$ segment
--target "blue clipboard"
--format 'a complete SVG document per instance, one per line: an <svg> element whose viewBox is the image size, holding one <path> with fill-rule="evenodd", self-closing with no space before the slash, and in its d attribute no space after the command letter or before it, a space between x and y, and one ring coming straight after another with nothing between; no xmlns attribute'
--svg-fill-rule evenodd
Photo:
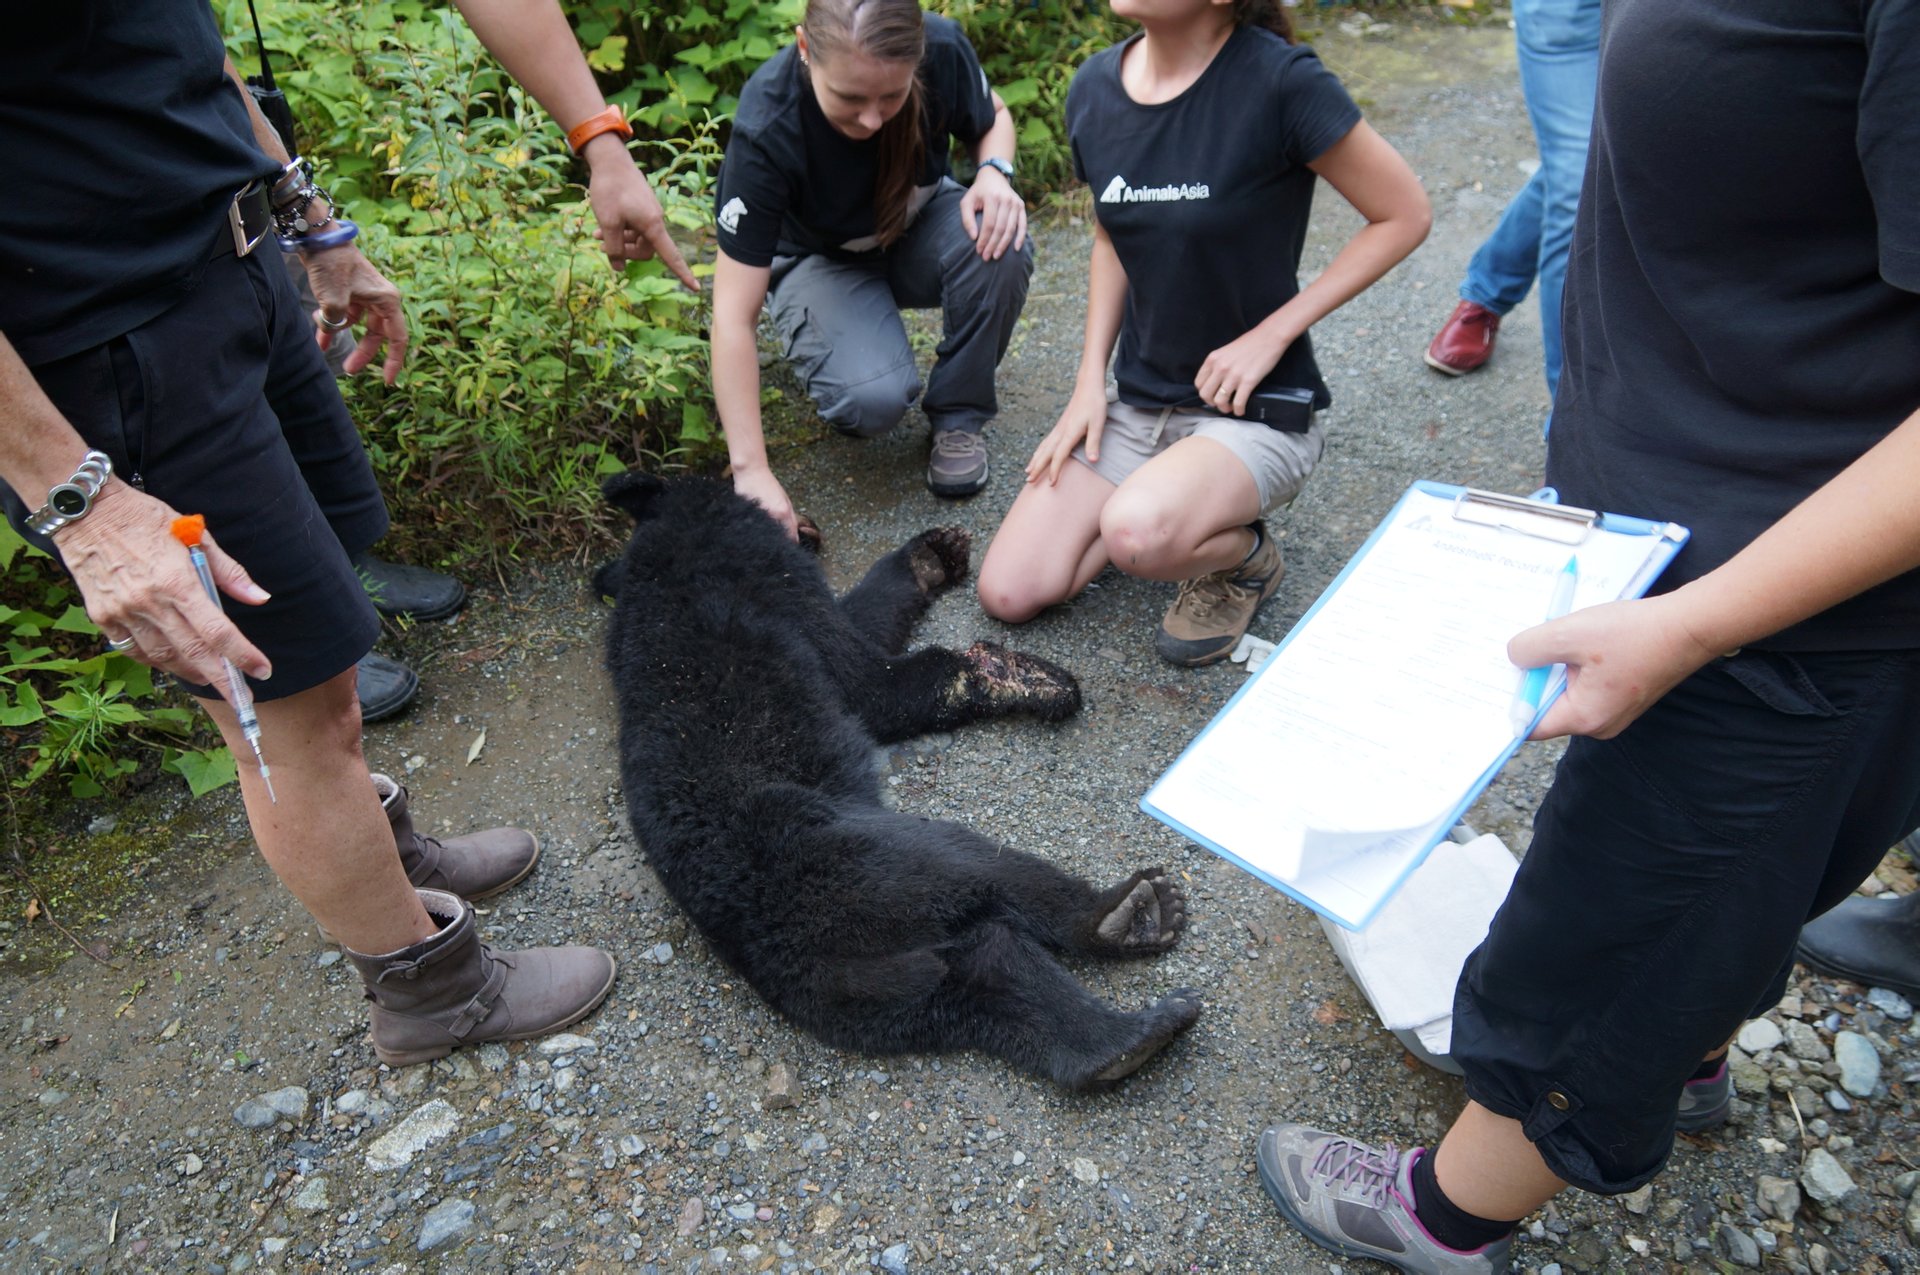
<svg viewBox="0 0 1920 1275"><path fill-rule="evenodd" d="M1141 810L1348 930L1361 930L1467 811L1525 740L1525 734L1516 735L1482 770L1439 823L1437 831L1411 855L1386 888L1361 911L1330 906L1158 807L1155 798L1169 778L1280 662L1290 644L1309 627L1365 561L1415 494L1449 500L1451 517L1464 525L1487 528L1491 537L1514 532L1566 544L1572 553L1596 535L1649 537L1647 553L1638 571L1617 594L1618 599L1642 597L1687 541L1689 531L1680 525L1562 506L1551 488L1521 498L1422 480L1408 490L1273 653L1266 665L1243 684L1140 801ZM1564 677L1555 677L1540 704L1535 724L1564 689Z"/></svg>

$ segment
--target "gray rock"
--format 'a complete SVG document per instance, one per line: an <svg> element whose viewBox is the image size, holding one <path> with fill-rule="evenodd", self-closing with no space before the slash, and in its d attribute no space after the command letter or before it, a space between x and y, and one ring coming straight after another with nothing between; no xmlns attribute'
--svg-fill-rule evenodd
<svg viewBox="0 0 1920 1275"><path fill-rule="evenodd" d="M1825 1148L1816 1148L1806 1154L1801 1168L1800 1181L1808 1196L1822 1205L1836 1205L1855 1189L1855 1184L1844 1168Z"/></svg>
<svg viewBox="0 0 1920 1275"><path fill-rule="evenodd" d="M879 1267L889 1275L907 1275L910 1268L910 1247L905 1243L896 1243L883 1251L879 1258Z"/></svg>
<svg viewBox="0 0 1920 1275"><path fill-rule="evenodd" d="M596 1040L568 1032L563 1032L542 1039L538 1046L539 1052L547 1056L595 1051L598 1047Z"/></svg>
<svg viewBox="0 0 1920 1275"><path fill-rule="evenodd" d="M670 943L662 942L648 949L643 955L644 959L656 964L665 965L672 961L674 954L674 949Z"/></svg>
<svg viewBox="0 0 1920 1275"><path fill-rule="evenodd" d="M1758 1180L1757 1202L1762 1215L1790 1222L1800 1208L1801 1194L1798 1186L1790 1180L1771 1175L1761 1175Z"/></svg>
<svg viewBox="0 0 1920 1275"><path fill-rule="evenodd" d="M1883 988L1874 988L1869 990L1866 998L1869 1004L1879 1010L1890 1019L1903 1022L1912 1019L1914 1012L1913 1006L1907 999L1895 991Z"/></svg>
<svg viewBox="0 0 1920 1275"><path fill-rule="evenodd" d="M310 1096L307 1089L297 1086L289 1086L259 1096L257 1100L282 1117L295 1122L305 1120L310 1106Z"/></svg>
<svg viewBox="0 0 1920 1275"><path fill-rule="evenodd" d="M1784 1038L1781 1028L1769 1019L1762 1018L1750 1021L1742 1026L1736 1038L1737 1045L1749 1055L1755 1054L1778 1047Z"/></svg>
<svg viewBox="0 0 1920 1275"><path fill-rule="evenodd" d="M1812 1244L1808 1250L1808 1262L1812 1275L1826 1275L1831 1268L1830 1264L1832 1259L1831 1251L1821 1244Z"/></svg>
<svg viewBox="0 0 1920 1275"><path fill-rule="evenodd" d="M311 1178L305 1181L292 1197L290 1203L293 1208L301 1212L314 1213L327 1212L331 1206L329 1198L329 1180L324 1176Z"/></svg>
<svg viewBox="0 0 1920 1275"><path fill-rule="evenodd" d="M1760 1252L1752 1237L1744 1231L1734 1226L1723 1226L1718 1229L1716 1236L1718 1250L1728 1260L1739 1267L1758 1268L1761 1260Z"/></svg>
<svg viewBox="0 0 1920 1275"><path fill-rule="evenodd" d="M1829 1090L1825 1096L1828 1104L1835 1112L1845 1113L1851 1111L1853 1105L1843 1092L1837 1090Z"/></svg>
<svg viewBox="0 0 1920 1275"><path fill-rule="evenodd" d="M471 1227L477 1211L473 1202L463 1199L448 1199L433 1207L424 1218L416 1245L417 1251L426 1252L459 1237Z"/></svg>
<svg viewBox="0 0 1920 1275"><path fill-rule="evenodd" d="M643 1153L645 1148L644 1140L638 1135L628 1134L619 1139L618 1150L621 1155L630 1158L637 1157Z"/></svg>
<svg viewBox="0 0 1920 1275"><path fill-rule="evenodd" d="M1867 1038L1853 1031L1842 1031L1836 1036L1833 1049L1834 1057L1841 1067L1840 1086L1850 1095L1863 1098L1871 1096L1879 1082L1881 1064L1878 1052Z"/></svg>
<svg viewBox="0 0 1920 1275"><path fill-rule="evenodd" d="M278 1113L258 1099L247 1099L233 1109L232 1117L236 1123L245 1128L254 1129L270 1128L281 1119Z"/></svg>
<svg viewBox="0 0 1920 1275"><path fill-rule="evenodd" d="M1796 1058L1806 1061L1824 1063L1832 1057L1830 1051L1813 1027L1797 1020L1789 1020L1784 1029L1788 1051Z"/></svg>
<svg viewBox="0 0 1920 1275"><path fill-rule="evenodd" d="M1911 1198L1915 1193L1916 1185L1920 1183L1920 1170L1913 1170L1898 1175L1894 1180L1894 1185L1897 1192L1902 1199Z"/></svg>
<svg viewBox="0 0 1920 1275"><path fill-rule="evenodd" d="M338 949L328 949L316 958L316 967L324 969L338 963L343 957Z"/></svg>
<svg viewBox="0 0 1920 1275"><path fill-rule="evenodd" d="M1904 1223L1908 1234L1915 1242L1920 1242L1920 1197L1914 1197L1909 1199L1904 1212Z"/></svg>
<svg viewBox="0 0 1920 1275"><path fill-rule="evenodd" d="M1651 1182L1636 1190L1619 1197L1620 1202L1627 1211L1636 1215L1645 1215L1650 1207L1653 1188Z"/></svg>
<svg viewBox="0 0 1920 1275"><path fill-rule="evenodd" d="M448 1136L457 1129L461 1117L445 1100L434 1099L409 1114L395 1127L372 1142L366 1151L366 1162L370 1170L378 1172L401 1168L409 1164L414 1155L429 1145Z"/></svg>

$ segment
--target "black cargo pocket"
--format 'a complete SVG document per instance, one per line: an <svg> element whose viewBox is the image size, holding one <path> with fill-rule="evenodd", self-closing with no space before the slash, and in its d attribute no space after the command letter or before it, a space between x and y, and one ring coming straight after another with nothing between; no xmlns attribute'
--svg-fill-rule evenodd
<svg viewBox="0 0 1920 1275"><path fill-rule="evenodd" d="M1821 718L1834 718L1843 715L1813 683L1797 660L1786 652L1747 650L1723 658L1718 666L1768 707L1783 714Z"/></svg>

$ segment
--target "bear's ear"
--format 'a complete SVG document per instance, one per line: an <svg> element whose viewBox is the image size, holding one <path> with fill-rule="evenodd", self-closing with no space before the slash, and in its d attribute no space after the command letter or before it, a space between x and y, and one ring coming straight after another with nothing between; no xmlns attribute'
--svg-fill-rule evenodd
<svg viewBox="0 0 1920 1275"><path fill-rule="evenodd" d="M630 470L609 478L602 484L602 493L608 502L626 511L637 521L646 516L653 501L666 488L660 477L638 470Z"/></svg>

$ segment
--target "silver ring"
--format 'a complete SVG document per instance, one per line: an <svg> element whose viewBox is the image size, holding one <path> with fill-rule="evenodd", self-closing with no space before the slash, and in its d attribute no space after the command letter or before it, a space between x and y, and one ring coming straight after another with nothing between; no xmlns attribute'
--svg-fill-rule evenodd
<svg viewBox="0 0 1920 1275"><path fill-rule="evenodd" d="M323 311L319 316L318 321L321 326L330 331L338 331L349 327L351 323L350 318L345 317L335 320L328 318Z"/></svg>
<svg viewBox="0 0 1920 1275"><path fill-rule="evenodd" d="M110 639L105 643L109 649L115 652L124 652L136 646L136 640L132 635L117 639Z"/></svg>

